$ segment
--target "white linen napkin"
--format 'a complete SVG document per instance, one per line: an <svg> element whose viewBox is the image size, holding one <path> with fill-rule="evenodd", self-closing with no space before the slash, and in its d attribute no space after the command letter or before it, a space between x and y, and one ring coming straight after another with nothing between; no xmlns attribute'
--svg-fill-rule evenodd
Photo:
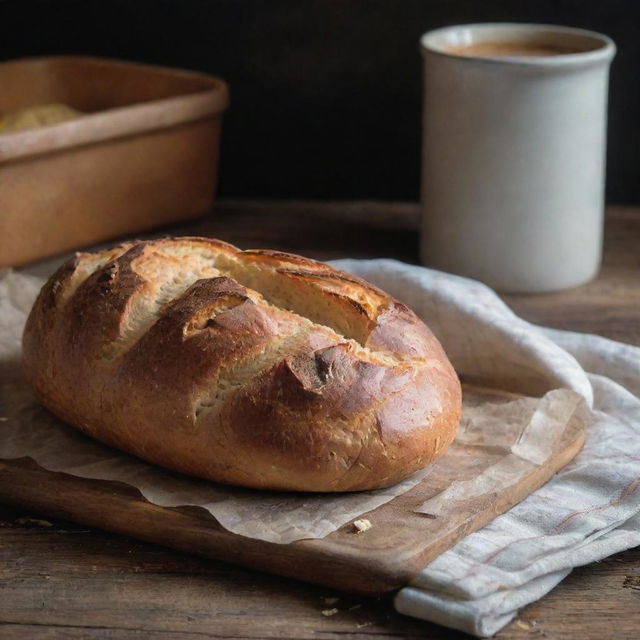
<svg viewBox="0 0 640 640"><path fill-rule="evenodd" d="M492 635L514 618L519 609L548 593L574 568L640 544L640 349L596 336L540 328L515 316L493 291L478 282L391 260L340 260L332 264L373 282L411 307L436 333L461 377L487 385L536 396L555 388L569 388L581 394L589 404L592 421L588 428L586 444L577 458L535 493L476 533L468 536L423 569L408 587L402 589L394 599L397 611L480 636Z"/></svg>

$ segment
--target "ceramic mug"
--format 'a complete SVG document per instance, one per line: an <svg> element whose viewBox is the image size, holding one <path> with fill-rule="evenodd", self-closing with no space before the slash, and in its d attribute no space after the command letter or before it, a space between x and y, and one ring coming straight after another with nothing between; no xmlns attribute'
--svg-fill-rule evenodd
<svg viewBox="0 0 640 640"><path fill-rule="evenodd" d="M422 176L422 261L429 266L478 279L504 292L545 292L583 284L597 273L601 258L604 194L608 70L616 48L609 37L585 30L546 25L510 24L480 24L449 27L429 32L421 38L425 76Z"/></svg>

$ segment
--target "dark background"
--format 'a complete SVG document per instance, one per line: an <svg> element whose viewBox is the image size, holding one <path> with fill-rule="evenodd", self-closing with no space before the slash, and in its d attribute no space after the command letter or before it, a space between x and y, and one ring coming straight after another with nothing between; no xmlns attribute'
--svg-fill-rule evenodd
<svg viewBox="0 0 640 640"><path fill-rule="evenodd" d="M221 196L252 197L354 198L418 200L422 64L417 43L422 32L440 26L467 22L504 21L556 23L598 30L612 36L620 49L612 66L608 166L608 202L640 203L640 77L640 4L631 0L439 1L415 0L0 0L0 59L32 55L66 53L102 55L206 71L223 77L231 85L232 105L225 119L219 192Z"/></svg>

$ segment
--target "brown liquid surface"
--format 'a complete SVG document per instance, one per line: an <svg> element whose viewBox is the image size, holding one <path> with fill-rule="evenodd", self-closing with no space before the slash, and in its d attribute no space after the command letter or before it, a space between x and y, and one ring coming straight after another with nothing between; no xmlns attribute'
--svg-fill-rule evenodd
<svg viewBox="0 0 640 640"><path fill-rule="evenodd" d="M481 57L547 57L579 52L574 49L565 48L561 47L532 42L514 42L486 41L467 45L448 47L445 52L464 56Z"/></svg>

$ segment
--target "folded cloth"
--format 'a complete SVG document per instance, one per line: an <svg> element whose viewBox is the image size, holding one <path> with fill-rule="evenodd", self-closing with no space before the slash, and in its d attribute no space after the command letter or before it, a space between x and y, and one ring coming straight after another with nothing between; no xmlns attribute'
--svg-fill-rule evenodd
<svg viewBox="0 0 640 640"><path fill-rule="evenodd" d="M434 330L462 379L530 395L540 395L554 388L570 388L584 397L591 411L585 446L577 458L535 493L476 533L470 535L428 565L394 598L397 611L480 636L491 636L515 617L520 608L538 599L555 587L574 568L640 544L640 349L596 336L546 329L531 324L515 316L493 291L478 282L390 260L341 260L333 264L373 282L411 307Z"/></svg>

